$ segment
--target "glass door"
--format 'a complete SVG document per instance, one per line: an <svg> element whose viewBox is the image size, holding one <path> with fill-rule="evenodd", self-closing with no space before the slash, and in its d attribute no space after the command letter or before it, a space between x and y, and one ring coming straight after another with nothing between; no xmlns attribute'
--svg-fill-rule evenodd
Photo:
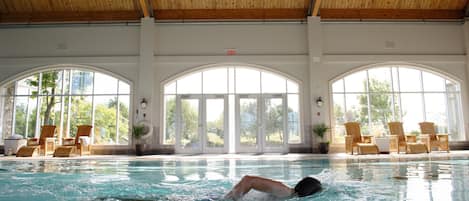
<svg viewBox="0 0 469 201"><path fill-rule="evenodd" d="M286 133L286 115L285 113L287 104L285 104L285 96L281 95L263 95L262 100L263 105L262 118L262 131L263 135L262 146L262 152L277 152L288 153L288 141Z"/></svg>
<svg viewBox="0 0 469 201"><path fill-rule="evenodd" d="M259 133L260 135L259 116L259 107L258 96L254 95L238 95L236 101L236 138L236 145L235 150L237 153L248 152L260 152Z"/></svg>
<svg viewBox="0 0 469 201"><path fill-rule="evenodd" d="M228 149L227 118L226 110L227 106L226 96L222 95L207 95L203 96L199 95L181 95L177 97L176 106L176 117L180 123L176 132L176 153L189 153L193 154L204 153L227 153Z"/></svg>
<svg viewBox="0 0 469 201"><path fill-rule="evenodd" d="M202 148L201 131L203 126L201 122L201 100L200 96L190 95L182 95L177 97L176 109L177 111L177 118L180 123L179 124L176 136L176 153L202 153Z"/></svg>
<svg viewBox="0 0 469 201"><path fill-rule="evenodd" d="M269 152L284 153L288 152L288 141L286 133L287 118L286 114L287 108L286 99L283 94L265 94L263 95L238 95L236 101L236 146L235 152L240 153L262 153Z"/></svg>
<svg viewBox="0 0 469 201"><path fill-rule="evenodd" d="M206 95L204 98L204 132L203 136L204 140L203 153L228 153L228 126L226 107L228 109L227 105L226 96L222 95Z"/></svg>

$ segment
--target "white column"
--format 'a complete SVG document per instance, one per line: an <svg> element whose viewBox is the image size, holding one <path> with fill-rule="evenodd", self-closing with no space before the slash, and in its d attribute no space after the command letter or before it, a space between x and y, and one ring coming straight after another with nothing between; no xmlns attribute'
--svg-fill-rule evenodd
<svg viewBox="0 0 469 201"><path fill-rule="evenodd" d="M138 115L136 115L135 121L137 122L144 119L153 123L152 118L152 113L157 106L153 105L153 89L155 85L154 80L154 69L153 65L154 61L154 37L155 29L154 18L141 18L140 35L140 53L139 57L138 78L134 84L136 85L135 89L134 104L135 108L134 112L138 111ZM144 98L148 102L145 109L142 108L140 103ZM146 143L152 145L156 143L148 139Z"/></svg>
<svg viewBox="0 0 469 201"><path fill-rule="evenodd" d="M306 104L311 104L311 125L307 134L307 136L311 136L311 144L313 148L316 148L319 140L311 130L312 126L319 123L326 123L326 125L329 125L328 110L329 105L328 80L327 76L321 75L324 70L322 64L323 48L322 39L323 35L322 30L322 26L320 21L320 17L309 16L307 19L308 25L307 29L308 33L308 39L309 61L310 88L311 102ZM323 103L322 107L317 107L316 102L319 96L322 98Z"/></svg>

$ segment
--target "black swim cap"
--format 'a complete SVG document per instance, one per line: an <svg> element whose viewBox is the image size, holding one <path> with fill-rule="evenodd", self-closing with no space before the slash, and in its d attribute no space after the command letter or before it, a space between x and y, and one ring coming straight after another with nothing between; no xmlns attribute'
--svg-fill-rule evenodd
<svg viewBox="0 0 469 201"><path fill-rule="evenodd" d="M296 193L299 197L302 197L314 194L322 189L320 181L317 180L317 179L310 177L305 177L296 185L294 189Z"/></svg>

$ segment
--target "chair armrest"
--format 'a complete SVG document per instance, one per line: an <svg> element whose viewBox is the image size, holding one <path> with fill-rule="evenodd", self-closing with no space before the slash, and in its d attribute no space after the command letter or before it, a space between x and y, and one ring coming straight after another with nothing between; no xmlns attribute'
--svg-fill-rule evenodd
<svg viewBox="0 0 469 201"><path fill-rule="evenodd" d="M410 142L413 143L417 142L417 136L413 134L406 134L405 136L406 142Z"/></svg>
<svg viewBox="0 0 469 201"><path fill-rule="evenodd" d="M399 138L399 136L397 135L389 135L390 140L398 140Z"/></svg>
<svg viewBox="0 0 469 201"><path fill-rule="evenodd" d="M91 143L91 138L87 136L82 136L80 137L79 138L79 142L81 146L88 145L92 144Z"/></svg>
<svg viewBox="0 0 469 201"><path fill-rule="evenodd" d="M39 138L31 138L27 139L27 146L34 146L39 145Z"/></svg>
<svg viewBox="0 0 469 201"><path fill-rule="evenodd" d="M431 138L430 134L420 134L419 137L420 141L424 143L428 146L430 146L431 142Z"/></svg>
<svg viewBox="0 0 469 201"><path fill-rule="evenodd" d="M55 143L57 138L53 137L48 137L44 140L47 142L51 142L51 141Z"/></svg>
<svg viewBox="0 0 469 201"><path fill-rule="evenodd" d="M443 142L448 142L449 140L449 135L445 133L438 133L440 134L436 134L436 136L438 140L438 141Z"/></svg>
<svg viewBox="0 0 469 201"><path fill-rule="evenodd" d="M362 135L362 143L372 143L372 141L374 138L374 136L365 135L367 136Z"/></svg>
<svg viewBox="0 0 469 201"><path fill-rule="evenodd" d="M65 146L75 145L75 138L62 138L62 145L67 145Z"/></svg>

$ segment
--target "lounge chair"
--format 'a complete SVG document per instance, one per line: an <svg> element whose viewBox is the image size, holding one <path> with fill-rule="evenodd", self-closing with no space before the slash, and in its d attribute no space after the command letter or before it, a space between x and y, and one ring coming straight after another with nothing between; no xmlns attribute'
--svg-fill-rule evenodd
<svg viewBox="0 0 469 201"><path fill-rule="evenodd" d="M421 122L420 124L419 122L421 133L421 139L426 145L428 150L431 151L433 147L438 147L439 152L440 151L445 151L449 152L449 138L448 134L437 134L435 130L435 127L433 122Z"/></svg>
<svg viewBox="0 0 469 201"><path fill-rule="evenodd" d="M34 155L47 155L50 151L54 150L56 137L54 137L56 128L56 126L52 125L43 125L41 128L41 133L39 138L31 138L27 139L27 145L20 148L16 154L17 157L30 157Z"/></svg>
<svg viewBox="0 0 469 201"><path fill-rule="evenodd" d="M81 157L84 152L91 154L90 136L92 128L92 126L90 125L79 125L81 126L77 126L77 132L75 138L63 138L62 145L56 148L53 155L55 157L68 157L72 155L78 153Z"/></svg>
<svg viewBox="0 0 469 201"><path fill-rule="evenodd" d="M399 153L401 152L401 148L403 147L406 154L417 153L428 153L428 150L425 144L420 142L417 142L417 135L405 134L404 133L402 122L389 122L388 124L390 132L390 151Z"/></svg>
<svg viewBox="0 0 469 201"><path fill-rule="evenodd" d="M360 127L360 123L356 122L349 122L345 123L346 132L347 134L345 138L345 143L346 153L350 153L353 155L354 149L356 146L358 150L358 154L378 154L379 152L378 146L376 144L372 143L373 136L362 136L361 134Z"/></svg>

